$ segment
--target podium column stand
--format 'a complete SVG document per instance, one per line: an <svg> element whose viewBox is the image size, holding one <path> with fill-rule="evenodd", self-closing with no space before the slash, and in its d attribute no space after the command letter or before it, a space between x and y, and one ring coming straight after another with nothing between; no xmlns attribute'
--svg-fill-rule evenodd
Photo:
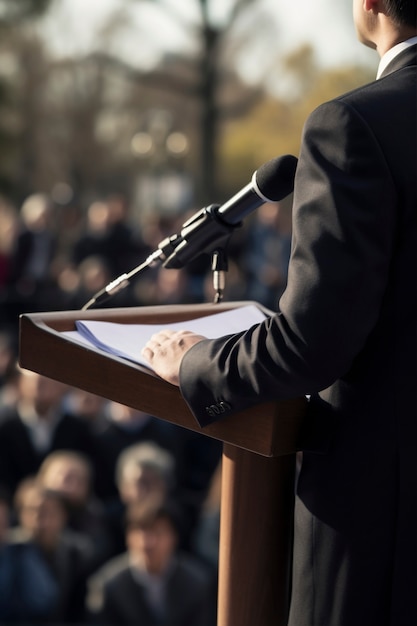
<svg viewBox="0 0 417 626"><path fill-rule="evenodd" d="M295 466L295 455L276 457L264 457L229 444L224 444L222 471L221 520L220 533L218 616L218 626L285 626L287 622L290 592Z"/></svg>

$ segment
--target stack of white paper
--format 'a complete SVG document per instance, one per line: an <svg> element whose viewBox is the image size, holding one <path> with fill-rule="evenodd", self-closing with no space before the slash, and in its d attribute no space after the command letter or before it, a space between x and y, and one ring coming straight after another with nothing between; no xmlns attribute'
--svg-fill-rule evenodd
<svg viewBox="0 0 417 626"><path fill-rule="evenodd" d="M141 355L141 351L152 335L167 328L174 330L189 330L209 338L215 338L244 331L255 325L260 323L266 318L265 314L254 305L248 305L219 313L181 322L165 324L125 324L99 321L81 320L76 322L77 331L68 331L63 334L70 339L88 346L93 346L113 355L132 361L150 368L149 364Z"/></svg>

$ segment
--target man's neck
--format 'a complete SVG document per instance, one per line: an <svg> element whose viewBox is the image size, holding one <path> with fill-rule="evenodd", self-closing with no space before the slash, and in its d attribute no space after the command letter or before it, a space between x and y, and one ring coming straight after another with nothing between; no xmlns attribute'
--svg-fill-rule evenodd
<svg viewBox="0 0 417 626"><path fill-rule="evenodd" d="M398 29L392 27L392 24L391 27L386 29L382 28L376 44L376 50L381 58L390 50L399 44L413 38L413 37L417 36L417 29L410 27L402 27Z"/></svg>

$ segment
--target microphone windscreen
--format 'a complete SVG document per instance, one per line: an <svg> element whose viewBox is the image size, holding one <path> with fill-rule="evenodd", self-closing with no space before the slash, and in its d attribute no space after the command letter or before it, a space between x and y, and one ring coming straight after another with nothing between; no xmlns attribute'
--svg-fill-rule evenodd
<svg viewBox="0 0 417 626"><path fill-rule="evenodd" d="M272 159L261 166L255 173L254 178L254 182L261 194L267 200L271 202L276 202L284 198L292 192L294 187L294 180L298 159L294 156L288 154Z"/></svg>

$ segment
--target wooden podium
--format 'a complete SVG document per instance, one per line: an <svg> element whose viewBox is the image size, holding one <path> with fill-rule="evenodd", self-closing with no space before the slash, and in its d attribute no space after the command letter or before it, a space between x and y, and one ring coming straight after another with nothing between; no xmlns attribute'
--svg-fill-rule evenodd
<svg viewBox="0 0 417 626"><path fill-rule="evenodd" d="M286 626L290 593L295 464L298 436L306 405L305 398L260 405L203 428L199 426L177 388L141 366L75 342L63 335L62 331L75 330L75 320L86 319L123 323L168 324L221 312L245 305L248 301L216 304L181 305L26 314L20 318L20 365L24 368L143 411L162 419L222 441L223 446L219 571L218 626Z"/></svg>

